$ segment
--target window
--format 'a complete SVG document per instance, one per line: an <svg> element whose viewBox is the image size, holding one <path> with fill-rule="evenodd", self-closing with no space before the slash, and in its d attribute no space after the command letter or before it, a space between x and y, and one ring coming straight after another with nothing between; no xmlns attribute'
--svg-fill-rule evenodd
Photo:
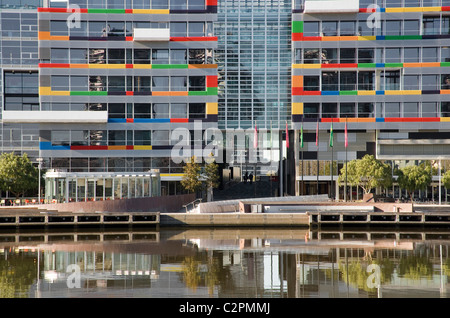
<svg viewBox="0 0 450 318"><path fill-rule="evenodd" d="M340 24L340 36L352 36L356 35L356 23L353 21L341 21Z"/></svg>
<svg viewBox="0 0 450 318"><path fill-rule="evenodd" d="M171 22L170 25L170 36L177 37L186 37L187 35L187 23L185 22Z"/></svg>
<svg viewBox="0 0 450 318"><path fill-rule="evenodd" d="M170 0L170 9L173 10L187 10L187 1L189 0Z"/></svg>
<svg viewBox="0 0 450 318"><path fill-rule="evenodd" d="M419 20L404 20L403 34L406 35L419 35L420 33L420 24Z"/></svg>
<svg viewBox="0 0 450 318"><path fill-rule="evenodd" d="M157 103L153 104L152 112L153 114L153 118L169 118L169 104L165 103Z"/></svg>
<svg viewBox="0 0 450 318"><path fill-rule="evenodd" d="M407 63L415 63L420 62L420 55L419 48L413 48L415 47L409 48L405 47L404 50L404 62Z"/></svg>
<svg viewBox="0 0 450 318"><path fill-rule="evenodd" d="M322 75L322 91L337 91L339 90L338 86L339 82L338 76L338 72L323 72Z"/></svg>
<svg viewBox="0 0 450 318"><path fill-rule="evenodd" d="M315 22L305 21L304 24L304 36L319 36L319 22Z"/></svg>
<svg viewBox="0 0 450 318"><path fill-rule="evenodd" d="M92 91L106 91L107 82L106 81L106 76L89 76L89 90Z"/></svg>
<svg viewBox="0 0 450 318"><path fill-rule="evenodd" d="M125 35L125 23L123 22L108 22L107 29L107 36L111 37L112 36L117 36L124 37ZM107 0L110 1L112 0ZM123 6L123 1L122 4Z"/></svg>
<svg viewBox="0 0 450 318"><path fill-rule="evenodd" d="M420 117L419 114L419 103L404 103L403 106L403 116L406 117L414 117L412 118Z"/></svg>
<svg viewBox="0 0 450 318"><path fill-rule="evenodd" d="M355 116L355 104L353 103L341 103L340 106L340 117L343 118L354 118Z"/></svg>
<svg viewBox="0 0 450 318"><path fill-rule="evenodd" d="M134 64L149 64L151 63L150 58L151 50L149 49L134 49Z"/></svg>
<svg viewBox="0 0 450 318"><path fill-rule="evenodd" d="M179 50L180 49L171 49L170 52L170 63L173 64L187 64L187 51L183 49Z"/></svg>
<svg viewBox="0 0 450 318"><path fill-rule="evenodd" d="M307 91L320 91L320 77L318 76L304 76L304 90Z"/></svg>
<svg viewBox="0 0 450 318"><path fill-rule="evenodd" d="M366 20L362 20L358 21L358 35L361 36L371 36L375 35L375 28L370 28L368 25Z"/></svg>
<svg viewBox="0 0 450 318"><path fill-rule="evenodd" d="M389 20L385 21L385 35L390 36L396 36L401 35L402 29L401 25L401 21L397 20Z"/></svg>
<svg viewBox="0 0 450 318"><path fill-rule="evenodd" d="M401 61L401 48L386 48L385 51L385 63L400 63Z"/></svg>
<svg viewBox="0 0 450 318"><path fill-rule="evenodd" d="M205 6L205 0L189 0L188 5L188 9L191 10L204 10Z"/></svg>
<svg viewBox="0 0 450 318"><path fill-rule="evenodd" d="M187 109L187 104L183 103L175 103L170 105L170 118L188 118Z"/></svg>
<svg viewBox="0 0 450 318"><path fill-rule="evenodd" d="M326 48L328 49L322 49L322 56L321 54L322 60L322 64L334 64L338 63L338 50L336 49L330 49Z"/></svg>
<svg viewBox="0 0 450 318"><path fill-rule="evenodd" d="M369 49L362 48L358 49L358 63L374 63L374 49Z"/></svg>
<svg viewBox="0 0 450 318"><path fill-rule="evenodd" d="M322 35L325 36L337 36L338 34L338 22L336 21L323 21L322 24Z"/></svg>
<svg viewBox="0 0 450 318"><path fill-rule="evenodd" d="M337 112L337 103L323 103L322 106L322 118L336 118L338 113Z"/></svg>
<svg viewBox="0 0 450 318"><path fill-rule="evenodd" d="M426 35L436 35L440 34L440 17L423 17L423 34Z"/></svg>
<svg viewBox="0 0 450 318"><path fill-rule="evenodd" d="M51 21L50 22L50 34L54 36L65 36L69 35L68 32L68 28L66 20L53 20ZM4 22L2 26L3 28L4 26ZM18 26L18 29L20 29L20 26Z"/></svg>
<svg viewBox="0 0 450 318"><path fill-rule="evenodd" d="M385 117L388 118L396 118L400 117L400 103L385 103Z"/></svg>
<svg viewBox="0 0 450 318"><path fill-rule="evenodd" d="M441 105L441 116L444 117L450 117L450 102L442 102Z"/></svg>
<svg viewBox="0 0 450 318"><path fill-rule="evenodd" d="M149 130L135 130L134 133L134 145L151 145L151 131Z"/></svg>
<svg viewBox="0 0 450 318"><path fill-rule="evenodd" d="M106 64L106 49L89 49L89 64Z"/></svg>
<svg viewBox="0 0 450 318"><path fill-rule="evenodd" d="M88 143L92 146L103 146L107 145L107 131L105 130L90 130L89 133L89 139L90 143Z"/></svg>
<svg viewBox="0 0 450 318"><path fill-rule="evenodd" d="M437 117L437 103L435 102L423 102L422 105L422 117Z"/></svg>
<svg viewBox="0 0 450 318"><path fill-rule="evenodd" d="M125 104L121 103L111 103L109 104L108 105L108 117L111 118L125 118Z"/></svg>
<svg viewBox="0 0 450 318"><path fill-rule="evenodd" d="M190 103L189 106L189 118L205 118L206 116L206 104L204 103Z"/></svg>
<svg viewBox="0 0 450 318"><path fill-rule="evenodd" d="M87 130L72 130L71 133L71 145L78 146L86 146L88 145L89 135L89 131Z"/></svg>
<svg viewBox="0 0 450 318"><path fill-rule="evenodd" d="M71 76L70 79L70 90L73 91L88 91L88 77L86 76Z"/></svg>
<svg viewBox="0 0 450 318"><path fill-rule="evenodd" d="M153 76L152 79L152 91L169 91L169 77L167 76Z"/></svg>
<svg viewBox="0 0 450 318"><path fill-rule="evenodd" d="M53 146L69 146L70 144L70 131L60 131L52 130L51 133L51 142Z"/></svg>
<svg viewBox="0 0 450 318"><path fill-rule="evenodd" d="M205 76L189 76L189 91L205 91L206 89Z"/></svg>
<svg viewBox="0 0 450 318"><path fill-rule="evenodd" d="M205 50L203 49L189 49L189 64L205 64Z"/></svg>
<svg viewBox="0 0 450 318"><path fill-rule="evenodd" d="M54 63L69 63L69 49L65 48L52 48L51 51L51 62Z"/></svg>
<svg viewBox="0 0 450 318"><path fill-rule="evenodd" d="M358 117L361 118L370 118L375 117L374 111L374 107L373 103L358 103Z"/></svg>
<svg viewBox="0 0 450 318"><path fill-rule="evenodd" d="M70 89L70 77L68 76L62 75L60 76L55 75L51 76L51 89L54 91L69 91Z"/></svg>
<svg viewBox="0 0 450 318"><path fill-rule="evenodd" d="M203 22L189 22L188 27L188 36L193 37L203 37L205 34L205 23Z"/></svg>
<svg viewBox="0 0 450 318"><path fill-rule="evenodd" d="M87 63L87 49L70 49L70 63L79 64L83 64Z"/></svg>
<svg viewBox="0 0 450 318"><path fill-rule="evenodd" d="M340 63L356 63L356 49L352 48L341 48L340 51Z"/></svg>
<svg viewBox="0 0 450 318"><path fill-rule="evenodd" d="M108 133L108 144L111 145L126 145L126 131L124 130L109 130Z"/></svg>
<svg viewBox="0 0 450 318"><path fill-rule="evenodd" d="M303 55L304 64L319 64L320 62L320 50L318 49L304 49L304 57Z"/></svg>
<svg viewBox="0 0 450 318"><path fill-rule="evenodd" d="M125 64L125 50L123 49L108 49L108 64Z"/></svg>
<svg viewBox="0 0 450 318"><path fill-rule="evenodd" d="M167 49L153 49L152 52L152 63L155 64L169 64L169 50Z"/></svg>
<svg viewBox="0 0 450 318"><path fill-rule="evenodd" d="M134 118L151 118L151 104L149 103L135 103L134 106Z"/></svg>
<svg viewBox="0 0 450 318"><path fill-rule="evenodd" d="M305 118L318 118L320 114L320 104L318 103L304 103L304 114Z"/></svg>
<svg viewBox="0 0 450 318"><path fill-rule="evenodd" d="M149 76L135 76L134 79L134 91L137 92L150 92L151 90L151 77Z"/></svg>
<svg viewBox="0 0 450 318"><path fill-rule="evenodd" d="M168 9L169 7L169 0L151 0L151 8L154 9Z"/></svg>
<svg viewBox="0 0 450 318"><path fill-rule="evenodd" d="M371 71L360 71L358 74L358 90L374 90L375 76L375 72Z"/></svg>
<svg viewBox="0 0 450 318"><path fill-rule="evenodd" d="M171 84L170 89L172 91L186 91L187 89L187 77L185 76L173 76L169 79L171 80L170 86Z"/></svg>
<svg viewBox="0 0 450 318"><path fill-rule="evenodd" d="M450 89L450 74L445 74L441 75L441 89L446 90Z"/></svg>
<svg viewBox="0 0 450 318"><path fill-rule="evenodd" d="M399 90L400 88L400 71L383 71L385 72L381 72L381 90Z"/></svg>
<svg viewBox="0 0 450 318"><path fill-rule="evenodd" d="M404 90L420 90L420 79L419 75L405 75L403 79L404 83L403 84Z"/></svg>
<svg viewBox="0 0 450 318"><path fill-rule="evenodd" d="M426 47L422 48L422 62L438 62L438 48L436 47Z"/></svg>
<svg viewBox="0 0 450 318"><path fill-rule="evenodd" d="M108 32L107 29L106 22L104 21L98 22L100 21L89 21L88 26L89 27L88 34L89 37L106 37Z"/></svg>
<svg viewBox="0 0 450 318"><path fill-rule="evenodd" d="M450 47L441 47L441 62L450 62Z"/></svg>
<svg viewBox="0 0 450 318"><path fill-rule="evenodd" d="M70 36L77 37L87 37L88 35L88 25L87 21L79 21L79 27L74 27L70 29Z"/></svg>
<svg viewBox="0 0 450 318"><path fill-rule="evenodd" d="M422 90L435 90L439 89L438 84L438 76L436 75L422 75Z"/></svg>
<svg viewBox="0 0 450 318"><path fill-rule="evenodd" d="M357 90L356 85L357 85L356 78L356 72L340 72L340 90L343 91L352 91Z"/></svg>

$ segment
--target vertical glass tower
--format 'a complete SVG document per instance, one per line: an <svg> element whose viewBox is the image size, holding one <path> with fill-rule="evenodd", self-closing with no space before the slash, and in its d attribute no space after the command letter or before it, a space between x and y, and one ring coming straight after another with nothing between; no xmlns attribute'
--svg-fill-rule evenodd
<svg viewBox="0 0 450 318"><path fill-rule="evenodd" d="M224 129L242 128L246 129L257 124L258 128L276 129L285 127L286 121L290 121L290 106L291 96L290 92L291 72L291 25L292 7L291 0L224 0L218 2L218 21L215 28L218 39L218 48L216 54L219 76L219 128Z"/></svg>

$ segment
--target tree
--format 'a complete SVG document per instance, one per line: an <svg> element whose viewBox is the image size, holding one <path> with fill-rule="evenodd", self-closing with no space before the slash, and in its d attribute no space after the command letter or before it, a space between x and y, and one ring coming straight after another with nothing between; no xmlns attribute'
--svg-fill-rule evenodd
<svg viewBox="0 0 450 318"><path fill-rule="evenodd" d="M39 172L37 168L33 166L27 155L19 156L12 153L5 153L0 156L0 187L3 191L7 191L13 194L17 198L24 194L28 191L33 189L37 189L38 185Z"/></svg>
<svg viewBox="0 0 450 318"><path fill-rule="evenodd" d="M445 188L450 189L450 170L447 170L443 176L442 177L442 181Z"/></svg>
<svg viewBox="0 0 450 318"><path fill-rule="evenodd" d="M427 168L422 165L416 165L412 166L407 166L399 170L398 171L398 177L397 181L400 187L401 188L406 189L412 201L414 191L419 190L424 190L430 185L432 180L430 172Z"/></svg>
<svg viewBox="0 0 450 318"><path fill-rule="evenodd" d="M182 186L187 190L194 193L200 190L201 190L202 185L201 176L201 169L200 165L196 162L196 156L191 156L189 163L188 161L184 167L183 166L184 175L181 181Z"/></svg>
<svg viewBox="0 0 450 318"><path fill-rule="evenodd" d="M219 185L219 178L220 180L219 171L219 167L214 158L212 153L211 153L208 158L205 167L204 173L205 185L206 185L208 201L212 201L213 195L213 189L218 187Z"/></svg>
<svg viewBox="0 0 450 318"><path fill-rule="evenodd" d="M347 174L347 183L353 186L360 186L363 190L365 194L369 194L372 189L379 187L388 187L392 185L391 167L388 165L378 160L372 155L366 155L361 159L356 159L347 163L347 173L345 168L341 169L341 173L338 179L338 181L341 185L345 183L346 175Z"/></svg>

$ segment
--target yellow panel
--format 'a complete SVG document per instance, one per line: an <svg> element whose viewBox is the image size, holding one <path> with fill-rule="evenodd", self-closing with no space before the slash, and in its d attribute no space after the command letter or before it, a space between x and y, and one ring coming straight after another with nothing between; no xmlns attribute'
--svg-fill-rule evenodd
<svg viewBox="0 0 450 318"><path fill-rule="evenodd" d="M385 11L387 13L399 13L404 12L404 8L386 8Z"/></svg>
<svg viewBox="0 0 450 318"><path fill-rule="evenodd" d="M124 69L126 68L125 64L89 64L89 68L98 69Z"/></svg>
<svg viewBox="0 0 450 318"><path fill-rule="evenodd" d="M182 177L185 175L182 173L174 174L166 173L162 173L161 172L160 177Z"/></svg>
<svg viewBox="0 0 450 318"><path fill-rule="evenodd" d="M450 122L450 117L441 117L440 120L442 122Z"/></svg>
<svg viewBox="0 0 450 318"><path fill-rule="evenodd" d="M404 90L403 92L402 90L402 95L421 95L422 93L422 91L420 90Z"/></svg>
<svg viewBox="0 0 450 318"><path fill-rule="evenodd" d="M319 69L321 68L321 64L303 64L303 68L306 69Z"/></svg>
<svg viewBox="0 0 450 318"><path fill-rule="evenodd" d="M441 12L442 10L442 8L440 7L423 7L422 10L424 12Z"/></svg>
<svg viewBox="0 0 450 318"><path fill-rule="evenodd" d="M403 8L404 11L402 12L422 12L422 8L420 7L412 7L410 8Z"/></svg>
<svg viewBox="0 0 450 318"><path fill-rule="evenodd" d="M387 95L402 95L402 91L398 90L386 90L384 94Z"/></svg>
<svg viewBox="0 0 450 318"><path fill-rule="evenodd" d="M371 96L376 94L376 92L374 91L358 91L358 95L361 96L369 96L369 95Z"/></svg>
<svg viewBox="0 0 450 318"><path fill-rule="evenodd" d="M303 115L303 103L292 103L292 115Z"/></svg>
<svg viewBox="0 0 450 318"><path fill-rule="evenodd" d="M108 146L108 150L126 150L127 148L127 146Z"/></svg>
<svg viewBox="0 0 450 318"><path fill-rule="evenodd" d="M292 68L295 69L302 69L303 68L303 64L292 64Z"/></svg>
<svg viewBox="0 0 450 318"><path fill-rule="evenodd" d="M70 96L70 91L51 91L50 95L55 96Z"/></svg>
<svg viewBox="0 0 450 318"><path fill-rule="evenodd" d="M132 12L136 14L169 14L169 10L167 9L133 9L133 11Z"/></svg>
<svg viewBox="0 0 450 318"><path fill-rule="evenodd" d="M134 149L135 150L152 150L152 146L136 146L135 144Z"/></svg>
<svg viewBox="0 0 450 318"><path fill-rule="evenodd" d="M133 68L136 69L151 69L152 67L152 65L150 64L133 64Z"/></svg>
<svg viewBox="0 0 450 318"><path fill-rule="evenodd" d="M51 95L51 87L39 87L39 95Z"/></svg>
<svg viewBox="0 0 450 318"><path fill-rule="evenodd" d="M218 103L206 103L206 114L209 115L217 115L218 113Z"/></svg>
<svg viewBox="0 0 450 318"><path fill-rule="evenodd" d="M358 40L361 41L372 41L376 40L376 36L358 36Z"/></svg>

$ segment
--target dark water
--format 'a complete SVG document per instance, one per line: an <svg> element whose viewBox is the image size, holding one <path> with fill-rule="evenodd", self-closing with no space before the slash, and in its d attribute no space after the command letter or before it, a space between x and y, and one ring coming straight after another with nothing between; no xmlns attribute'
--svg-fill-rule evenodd
<svg viewBox="0 0 450 318"><path fill-rule="evenodd" d="M344 232L340 231L312 232L305 229L142 229L138 231L119 230L75 232L65 231L0 233L0 298L95 298L99 297L168 298L368 298L382 297L386 298L403 297L438 298L450 296L449 280L450 270L450 231L406 232L384 231L373 232L361 231Z"/></svg>

